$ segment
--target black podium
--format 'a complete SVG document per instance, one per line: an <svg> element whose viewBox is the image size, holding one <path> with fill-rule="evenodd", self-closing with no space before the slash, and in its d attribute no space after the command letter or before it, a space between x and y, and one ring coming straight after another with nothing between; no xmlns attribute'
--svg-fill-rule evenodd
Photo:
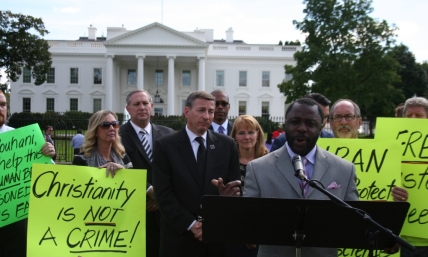
<svg viewBox="0 0 428 257"><path fill-rule="evenodd" d="M204 241L213 243L217 242L251 244L296 246L296 241L293 237L296 231L303 232L305 236L302 247L346 248L369 249L367 238L368 234L373 228L358 215L354 210L340 206L331 201L325 200L262 198L240 197L205 196L202 198L203 236ZM406 202L351 201L347 203L353 207L365 211L371 218L384 227L392 231L395 235L399 235L409 208L410 204ZM394 240L382 232L377 235L374 249L383 249L394 245Z"/></svg>

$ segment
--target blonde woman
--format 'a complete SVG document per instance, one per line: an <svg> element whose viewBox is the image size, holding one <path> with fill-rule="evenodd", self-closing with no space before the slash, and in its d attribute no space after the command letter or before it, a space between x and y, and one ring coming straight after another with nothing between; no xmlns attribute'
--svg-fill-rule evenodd
<svg viewBox="0 0 428 257"><path fill-rule="evenodd" d="M89 121L88 129L85 135L84 141L81 147L81 153L75 156L72 165L90 166L93 167L106 168L106 177L110 174L114 177L118 169L131 168L132 164L129 158L125 153L125 150L122 144L118 131L120 124L115 113L107 110L101 110L92 115Z"/></svg>

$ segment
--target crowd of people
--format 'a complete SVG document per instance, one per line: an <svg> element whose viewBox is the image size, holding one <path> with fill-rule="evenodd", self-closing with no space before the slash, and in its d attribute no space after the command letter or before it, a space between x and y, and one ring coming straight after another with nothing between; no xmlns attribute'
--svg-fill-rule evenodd
<svg viewBox="0 0 428 257"><path fill-rule="evenodd" d="M308 179L317 180L326 185L332 182L342 185L331 192L341 200L358 200L355 168L353 164L316 146L318 138L358 138L358 130L363 120L359 106L350 99L339 99L330 107L331 101L321 94L311 93L293 102L286 111L284 129L273 135L268 135L268 142L265 141L263 129L253 116L241 115L232 122L227 118L230 107L228 94L221 89L211 92L195 91L188 96L184 112L187 122L184 128L176 132L170 128L154 124L150 119L154 105L151 94L144 90L134 90L126 96L126 108L130 115L130 120L121 126L114 113L107 110L98 111L90 118L88 127L84 137L80 129L72 143L76 153L72 165L98 167L106 171L106 176L114 177L116 173L128 168L147 169L146 202L146 256L177 257L228 256L232 257L249 256L296 256L295 247L266 245L207 243L203 241L203 224L201 196L210 195L298 199L327 199L324 195L304 183L294 176L293 158L298 155L302 158L304 172ZM6 256L25 256L26 220L3 227L0 231L0 252ZM396 109L396 116L410 118L428 118L428 100L421 97L412 97ZM402 247L401 257L428 257L428 239L405 237L408 241L416 246L415 254ZM301 256L337 256L337 249L303 247ZM46 144L41 149L42 154L55 158L54 142L50 137L53 127L47 126L45 133ZM4 124L6 120L6 97L0 92L0 133L13 129ZM410 195L404 188L396 187L391 191L394 201L407 201ZM400 247L396 244L385 250L390 253L396 253ZM328 121L333 134L323 129Z"/></svg>

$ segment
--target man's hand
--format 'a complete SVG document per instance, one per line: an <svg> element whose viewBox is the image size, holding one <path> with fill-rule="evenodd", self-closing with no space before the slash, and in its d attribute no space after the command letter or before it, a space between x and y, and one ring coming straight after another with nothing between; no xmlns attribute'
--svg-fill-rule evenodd
<svg viewBox="0 0 428 257"><path fill-rule="evenodd" d="M51 143L47 142L42 146L41 151L41 153L45 156L51 157L52 158L56 155L54 146Z"/></svg>
<svg viewBox="0 0 428 257"><path fill-rule="evenodd" d="M240 189L241 181L238 180L229 182L225 186L223 183L223 179L221 178L217 179L219 180L214 179L212 180L212 184L217 187L218 187L219 194L223 196L240 196Z"/></svg>
<svg viewBox="0 0 428 257"><path fill-rule="evenodd" d="M406 189L399 187L393 187L392 192L393 200L397 202L403 202L407 201L408 197L408 193Z"/></svg>
<svg viewBox="0 0 428 257"><path fill-rule="evenodd" d="M194 237L200 241L202 241L202 222L196 221L190 229L190 230L194 235Z"/></svg>
<svg viewBox="0 0 428 257"><path fill-rule="evenodd" d="M157 207L156 202L155 200L148 197L147 196L146 203L146 210L150 212L152 212L158 210L158 205Z"/></svg>
<svg viewBox="0 0 428 257"><path fill-rule="evenodd" d="M150 186L150 187L146 194L150 199L155 200L154 191L154 190L153 186Z"/></svg>

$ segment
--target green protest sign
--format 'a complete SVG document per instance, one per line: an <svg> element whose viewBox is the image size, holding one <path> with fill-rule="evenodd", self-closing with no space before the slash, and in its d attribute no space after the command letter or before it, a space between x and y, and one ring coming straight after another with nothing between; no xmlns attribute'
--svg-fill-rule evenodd
<svg viewBox="0 0 428 257"><path fill-rule="evenodd" d="M41 131L38 124L33 124L28 126L0 134L0 227L10 224L23 219L28 216L29 205L30 185L32 167L32 163L51 163L50 158L42 155L40 151L45 142Z"/></svg>

